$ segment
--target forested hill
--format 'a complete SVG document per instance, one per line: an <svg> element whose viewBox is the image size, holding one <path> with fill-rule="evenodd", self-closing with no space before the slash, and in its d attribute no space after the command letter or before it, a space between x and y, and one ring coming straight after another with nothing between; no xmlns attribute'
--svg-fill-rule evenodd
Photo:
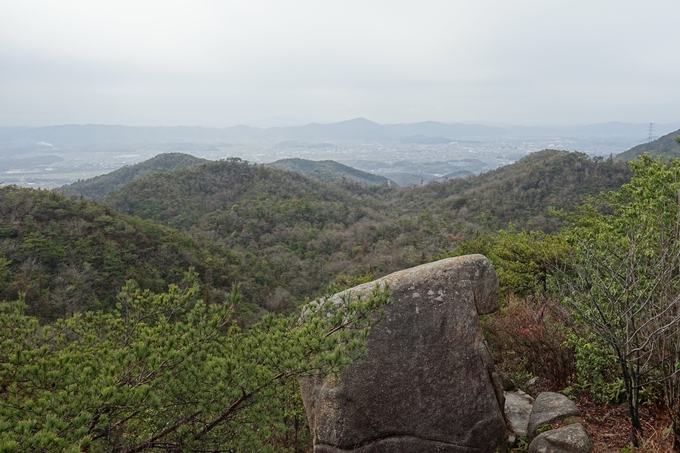
<svg viewBox="0 0 680 453"><path fill-rule="evenodd" d="M236 278L238 256L213 244L203 245L186 235L146 220L125 216L111 209L88 200L73 200L49 191L35 190L7 186L0 188L0 300L17 300L23 292L30 313L48 319L87 309L111 309L115 304L116 298L126 280L133 279L143 288L159 292L165 291L170 283L180 284L190 267L194 267L205 284L207 298L220 297L218 293L229 291ZM209 293L210 287L219 289Z"/></svg>
<svg viewBox="0 0 680 453"><path fill-rule="evenodd" d="M680 145L674 138L680 136L680 130L677 130L650 142L639 145L634 147L629 150L617 155L614 159L621 161L630 161L643 154L646 153L653 157L662 156L667 160L668 160L680 157Z"/></svg>
<svg viewBox="0 0 680 453"><path fill-rule="evenodd" d="M268 164L266 166L287 170L299 172L322 182L337 182L345 180L367 185L397 185L394 182L382 176L369 173L347 166L331 160L319 161L314 161L297 158L284 159Z"/></svg>
<svg viewBox="0 0 680 453"><path fill-rule="evenodd" d="M180 153L165 153L140 163L123 167L110 173L64 186L57 189L56 192L68 195L81 195L88 199L99 200L105 197L108 193L113 191L134 180L156 172L166 172L181 168L198 165L209 161L191 155Z"/></svg>
<svg viewBox="0 0 680 453"><path fill-rule="evenodd" d="M390 240L378 245L382 236L394 239L396 233L387 230L387 219L379 208L381 201L392 189L386 186L365 186L354 183L325 184L298 173L249 164L238 159L231 159L166 173L157 173L132 182L106 197L105 203L125 214L136 215L187 231L241 254L241 289L245 298L273 310L287 310L305 296L314 297L324 290L327 284L341 274L360 275L371 271L382 274L397 269L410 266L421 252L404 246L400 251ZM430 253L440 249L440 245L424 251ZM428 235L421 234L422 241L431 241Z"/></svg>
<svg viewBox="0 0 680 453"><path fill-rule="evenodd" d="M0 189L0 299L15 299L24 292L32 311L46 318L85 308L111 307L125 279L134 278L145 288L161 291L169 283L178 283L189 266L195 267L206 284L218 292L229 290L232 283L239 283L245 299L271 310L287 311L305 297L319 296L330 282L351 284L427 261L477 230L494 231L513 223L518 227L554 231L560 226L548 213L549 207L569 208L589 194L617 188L631 176L623 163L590 159L583 154L543 150L516 163L479 176L409 188L363 185L345 182L325 184L298 173L249 164L235 159L151 174L131 182L105 197L106 207L86 200L69 199L51 192L7 187ZM156 225L153 221L186 231L182 233ZM120 213L141 216L144 221Z"/></svg>
<svg viewBox="0 0 680 453"><path fill-rule="evenodd" d="M422 263L452 247L459 238L471 236L476 230L495 231L512 223L518 227L553 231L559 228L559 221L550 217L549 207L569 208L587 196L603 190L616 189L631 177L624 163L590 159L584 154L547 150L529 156L516 163L483 175L410 188L379 186L370 187L345 181L325 184L297 173L231 159L165 173L156 173L130 183L107 196L104 202L123 213L138 216L191 232L239 255L242 290L249 300L273 310L287 310L303 297L315 297L333 280L351 283Z"/></svg>
<svg viewBox="0 0 680 453"><path fill-rule="evenodd" d="M554 150L545 150L528 155L517 162L477 176L455 179L442 183L432 183L412 191L400 192L403 204L413 211L426 206L434 212L448 213L452 221L462 223L469 229L479 229L493 231L506 227L512 223L516 228L552 232L560 228L560 221L550 215L549 208L570 209L585 198L603 191L615 190L630 180L632 174L625 163L599 158L592 159L582 153Z"/></svg>

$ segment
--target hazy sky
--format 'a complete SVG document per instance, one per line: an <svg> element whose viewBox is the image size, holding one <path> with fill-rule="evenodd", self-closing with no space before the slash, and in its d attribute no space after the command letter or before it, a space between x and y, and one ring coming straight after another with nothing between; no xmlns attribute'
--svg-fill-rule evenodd
<svg viewBox="0 0 680 453"><path fill-rule="evenodd" d="M222 127L240 124L269 126L338 121L361 116L382 123L434 120L446 122L490 122L524 124L580 124L609 121L680 122L680 0L598 0L334 1L260 0L218 1L0 0L0 126L98 123L136 125L198 125Z"/></svg>

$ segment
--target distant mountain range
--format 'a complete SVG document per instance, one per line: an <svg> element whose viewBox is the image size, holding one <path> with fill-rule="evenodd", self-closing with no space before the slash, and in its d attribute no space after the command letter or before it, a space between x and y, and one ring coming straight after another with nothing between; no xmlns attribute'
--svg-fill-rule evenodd
<svg viewBox="0 0 680 453"><path fill-rule="evenodd" d="M184 141L188 140L215 141L248 139L297 140L322 139L355 140L397 140L416 135L430 136L435 135L451 138L471 138L501 135L508 132L503 129L491 126L460 124L447 124L432 122L411 124L383 125L361 118L329 124L312 123L307 125L290 127L274 127L265 129L241 125L227 128L181 127L134 127L115 125L69 125L32 128L10 128L0 129L0 143L6 144L23 145L41 142L64 145L69 144L80 145L94 143L127 143L157 141Z"/></svg>
<svg viewBox="0 0 680 453"><path fill-rule="evenodd" d="M646 137L649 124L621 123L617 122L571 127L541 127L509 126L500 127L477 124L445 123L431 121L408 124L392 124L384 125L362 118L328 124L311 123L303 126L260 128L242 125L224 128L184 127L136 127L116 125L66 125L30 128L0 128L0 143L4 147L34 145L42 142L46 148L53 146L69 146L95 144L166 142L207 141L215 143L223 141L249 139L292 140L408 140L427 143L429 137L435 137L440 143L449 140L465 140L509 136L533 136L554 135L580 137L610 136L635 137ZM656 133L666 133L680 127L680 123L654 126Z"/></svg>

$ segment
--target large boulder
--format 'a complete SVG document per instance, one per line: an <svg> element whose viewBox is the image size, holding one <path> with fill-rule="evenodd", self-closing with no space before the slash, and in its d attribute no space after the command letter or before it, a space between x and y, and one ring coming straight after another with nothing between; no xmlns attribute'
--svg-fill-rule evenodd
<svg viewBox="0 0 680 453"><path fill-rule="evenodd" d="M366 295L376 284L388 285L392 302L387 306L385 317L371 329L367 341L367 354L338 376L308 378L301 381L302 393L316 453L337 453L348 451L359 453L407 453L430 452L459 453L493 453L505 450L508 436L503 414L503 389L482 334L479 316L498 310L498 279L489 261L480 254L447 259L391 274L374 282L358 286L333 297L338 301L343 294Z"/></svg>

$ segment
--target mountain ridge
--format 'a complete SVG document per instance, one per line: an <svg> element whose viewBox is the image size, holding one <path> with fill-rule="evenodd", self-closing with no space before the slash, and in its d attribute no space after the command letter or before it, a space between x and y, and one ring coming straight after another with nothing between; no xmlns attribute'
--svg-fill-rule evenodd
<svg viewBox="0 0 680 453"><path fill-rule="evenodd" d="M646 153L653 157L664 157L667 159L672 159L680 157L680 145L675 141L675 137L680 136L680 129L679 129L650 142L638 145L624 152L617 155L614 159L621 161L627 161L632 160L641 155Z"/></svg>
<svg viewBox="0 0 680 453"><path fill-rule="evenodd" d="M43 142L57 146L97 144L158 142L196 140L217 142L227 140L254 139L319 139L364 140L399 140L413 136L440 137L455 140L460 140L524 135L529 136L602 137L639 137L642 141L647 135L649 123L632 123L614 122L575 126L529 126L513 125L493 126L475 123L425 121L413 123L382 124L363 118L356 118L343 121L328 123L312 123L296 126L280 126L265 128L243 125L238 125L221 128L196 126L135 126L92 124L73 124L36 127L18 127L0 128L0 144L11 145L23 145ZM656 124L657 130L669 131L680 127L680 123Z"/></svg>
<svg viewBox="0 0 680 453"><path fill-rule="evenodd" d="M197 165L209 162L208 160L182 153L163 153L140 163L123 167L103 175L70 184L57 188L55 192L67 195L81 195L89 199L97 201L102 199L109 193L136 179L141 178L151 173L171 171L180 168Z"/></svg>
<svg viewBox="0 0 680 453"><path fill-rule="evenodd" d="M299 172L306 175L323 182L353 181L357 183L370 186L375 185L397 185L395 182L383 176L362 171L332 160L328 160L316 161L298 158L288 158L279 160L273 163L265 164L265 166Z"/></svg>

